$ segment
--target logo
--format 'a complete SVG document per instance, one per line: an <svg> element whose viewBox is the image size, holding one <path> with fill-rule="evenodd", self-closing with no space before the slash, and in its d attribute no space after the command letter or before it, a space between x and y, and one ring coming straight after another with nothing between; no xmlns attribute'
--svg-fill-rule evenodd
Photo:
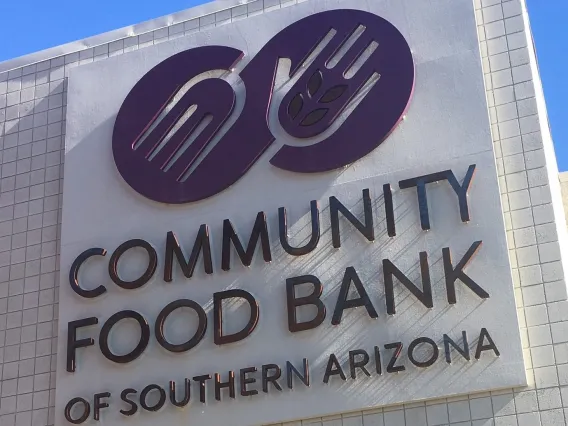
<svg viewBox="0 0 568 426"><path fill-rule="evenodd" d="M355 10L333 10L312 15L294 23L275 35L238 74L246 90L244 105L237 119L231 125L230 118L237 110L237 94L229 82L221 78L203 78L184 92L182 88L193 79L214 70L231 71L245 56L239 49L222 46L203 46L178 53L161 62L140 79L127 96L118 113L113 131L112 148L116 165L124 180L138 193L157 202L179 204L197 201L213 196L237 182L276 140L269 126L269 111L280 59L287 59L291 63L289 78L293 84L281 101L277 114L280 126L295 143L283 145L269 161L274 167L297 173L326 172L346 166L369 154L385 140L400 122L412 96L415 74L411 50L403 35L388 21L371 13Z"/></svg>

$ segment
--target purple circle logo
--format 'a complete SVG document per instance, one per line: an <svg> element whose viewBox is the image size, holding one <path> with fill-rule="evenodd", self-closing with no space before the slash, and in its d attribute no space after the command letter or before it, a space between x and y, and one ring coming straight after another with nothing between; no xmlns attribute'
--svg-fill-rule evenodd
<svg viewBox="0 0 568 426"><path fill-rule="evenodd" d="M233 87L222 78L205 78L184 91L184 86L196 77L214 70L231 70L243 57L243 51L223 46L204 46L176 54L157 65L138 81L121 106L115 123L112 142L113 155L119 172L127 183L141 195L158 202L180 204L202 200L223 191L240 179L275 140L268 123L268 115L279 59L288 58L291 64L289 78L296 80L281 101L277 116L282 129L292 138L308 140L328 131L329 136L317 143L285 145L269 160L272 165L281 169L301 173L325 172L346 166L367 155L386 139L402 119L413 93L415 73L411 50L403 36L391 23L371 13L355 10L333 10L312 15L294 23L277 34L250 61L239 74L247 92L241 114L221 137L216 137L234 112L237 100Z"/></svg>

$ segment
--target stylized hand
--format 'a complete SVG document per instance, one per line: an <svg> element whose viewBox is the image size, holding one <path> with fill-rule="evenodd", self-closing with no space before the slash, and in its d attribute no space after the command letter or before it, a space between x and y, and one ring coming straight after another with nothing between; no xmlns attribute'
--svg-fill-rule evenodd
<svg viewBox="0 0 568 426"><path fill-rule="evenodd" d="M323 49L304 73L289 91L282 101L279 112L279 118L282 126L291 136L302 138L312 137L322 133L337 119L353 98L372 77L376 73L373 66L364 66L368 63L373 64L373 56L378 45L377 41L373 39L372 33L361 26L356 25L351 32L342 37L336 34ZM347 75L356 63L358 68L352 77ZM355 39L353 44L348 44L351 39Z"/></svg>

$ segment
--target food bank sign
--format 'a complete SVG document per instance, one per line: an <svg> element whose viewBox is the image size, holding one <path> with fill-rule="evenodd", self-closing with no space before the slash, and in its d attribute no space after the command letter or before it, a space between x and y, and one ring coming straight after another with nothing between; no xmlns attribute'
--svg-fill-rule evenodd
<svg viewBox="0 0 568 426"><path fill-rule="evenodd" d="M56 424L216 424L249 425L286 421L396 403L516 386L526 383L472 5L453 1L438 9L421 1L387 2L340 1L330 9L328 2L313 1L227 25L77 69L70 78L62 236ZM447 21L461 19L459 31Z"/></svg>

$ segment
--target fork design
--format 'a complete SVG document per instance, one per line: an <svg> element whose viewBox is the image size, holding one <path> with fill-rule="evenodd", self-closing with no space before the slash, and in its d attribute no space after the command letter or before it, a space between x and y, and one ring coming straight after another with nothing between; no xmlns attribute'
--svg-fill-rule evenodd
<svg viewBox="0 0 568 426"><path fill-rule="evenodd" d="M217 79L208 79L191 88L156 126L141 143L136 149L163 172L171 175L172 179L178 182L182 181L185 173L194 163L199 155L211 140L218 130L229 117L234 108L235 102L235 94L232 88L225 80ZM161 143L187 110L195 105L196 109L171 137L164 146L159 149ZM217 108L216 114L200 133L197 130L200 124L210 116L209 112ZM195 135L193 142L175 159L175 154L180 153L183 143ZM210 96L211 92L215 92L215 96Z"/></svg>
<svg viewBox="0 0 568 426"><path fill-rule="evenodd" d="M115 162L125 181L140 194L155 201L176 204L197 201L215 195L237 182L252 166L275 140L268 126L268 114L279 58L289 58L291 62L290 78L294 78L305 69L279 107L278 116L283 129L293 138L305 139L319 135L329 129L348 107L355 105L340 126L320 143L303 146L284 145L269 161L275 167L301 173L323 172L346 166L371 152L394 130L407 108L414 86L414 66L411 51L402 34L391 24L378 16L359 10L333 10L312 15L294 23L273 37L241 71L240 77L248 91L242 113L221 138L218 134L234 111L235 93L227 82L217 78L200 81L188 90L166 114L166 108L186 83L198 75L211 70L231 70L244 54L236 49L220 46L206 46L181 52L167 59L148 72L131 90L120 109L115 123L112 145ZM334 35L318 54L317 48L331 31ZM190 108L196 109L184 122L184 118ZM313 53L316 59L306 66Z"/></svg>

